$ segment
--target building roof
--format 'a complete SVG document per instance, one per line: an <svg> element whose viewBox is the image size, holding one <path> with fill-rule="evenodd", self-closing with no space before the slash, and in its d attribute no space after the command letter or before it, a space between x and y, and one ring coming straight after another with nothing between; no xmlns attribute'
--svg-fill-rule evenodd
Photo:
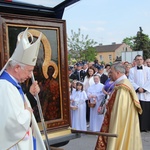
<svg viewBox="0 0 150 150"><path fill-rule="evenodd" d="M95 47L97 52L113 52L121 46L123 44L113 44L111 45L100 45Z"/></svg>

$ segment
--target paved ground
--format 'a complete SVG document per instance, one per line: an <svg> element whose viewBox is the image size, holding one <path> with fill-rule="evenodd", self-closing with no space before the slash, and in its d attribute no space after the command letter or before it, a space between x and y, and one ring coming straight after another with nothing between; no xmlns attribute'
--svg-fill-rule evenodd
<svg viewBox="0 0 150 150"><path fill-rule="evenodd" d="M143 150L150 150L150 132L142 132L141 134L142 138L143 148Z"/></svg>
<svg viewBox="0 0 150 150"><path fill-rule="evenodd" d="M63 148L65 150L94 150L95 144L96 144L97 136L93 135L82 135L81 138L76 139L72 140L66 145L60 148ZM143 150L150 150L150 132L142 132L141 135L142 136Z"/></svg>

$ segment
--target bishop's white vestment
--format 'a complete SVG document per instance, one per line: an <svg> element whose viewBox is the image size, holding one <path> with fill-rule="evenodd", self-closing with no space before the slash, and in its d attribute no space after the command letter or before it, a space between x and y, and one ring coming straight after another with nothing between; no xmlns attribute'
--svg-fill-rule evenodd
<svg viewBox="0 0 150 150"><path fill-rule="evenodd" d="M39 129L33 114L31 116L31 114L28 110L24 109L24 101L21 95L16 87L11 83L4 79L0 79L0 97L1 95L0 102L0 121L1 119L0 128L0 136L1 134L0 143L0 150L14 149L15 150L33 150L33 135L36 139L36 150L46 150L45 147L44 143L41 136ZM27 101L28 105L30 105L26 97L25 96L25 101Z"/></svg>

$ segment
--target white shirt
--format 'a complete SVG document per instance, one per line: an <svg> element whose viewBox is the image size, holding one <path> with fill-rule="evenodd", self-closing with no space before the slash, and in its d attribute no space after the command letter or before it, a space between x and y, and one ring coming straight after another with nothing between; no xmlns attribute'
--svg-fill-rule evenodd
<svg viewBox="0 0 150 150"><path fill-rule="evenodd" d="M146 90L146 92L144 93L137 93L137 95L139 99L139 100L144 101L150 101L150 68L146 66L143 65L143 69L137 70L137 66L134 67L130 69L129 74L129 79L133 86L135 90L136 90L140 87Z"/></svg>

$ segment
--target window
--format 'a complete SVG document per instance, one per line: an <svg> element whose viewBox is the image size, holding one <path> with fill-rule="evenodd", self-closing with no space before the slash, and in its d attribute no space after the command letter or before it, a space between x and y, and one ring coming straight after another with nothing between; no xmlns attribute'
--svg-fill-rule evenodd
<svg viewBox="0 0 150 150"><path fill-rule="evenodd" d="M100 55L100 61L103 61L103 57L104 56Z"/></svg>
<svg viewBox="0 0 150 150"><path fill-rule="evenodd" d="M112 58L112 55L109 55L109 59L111 62Z"/></svg>

